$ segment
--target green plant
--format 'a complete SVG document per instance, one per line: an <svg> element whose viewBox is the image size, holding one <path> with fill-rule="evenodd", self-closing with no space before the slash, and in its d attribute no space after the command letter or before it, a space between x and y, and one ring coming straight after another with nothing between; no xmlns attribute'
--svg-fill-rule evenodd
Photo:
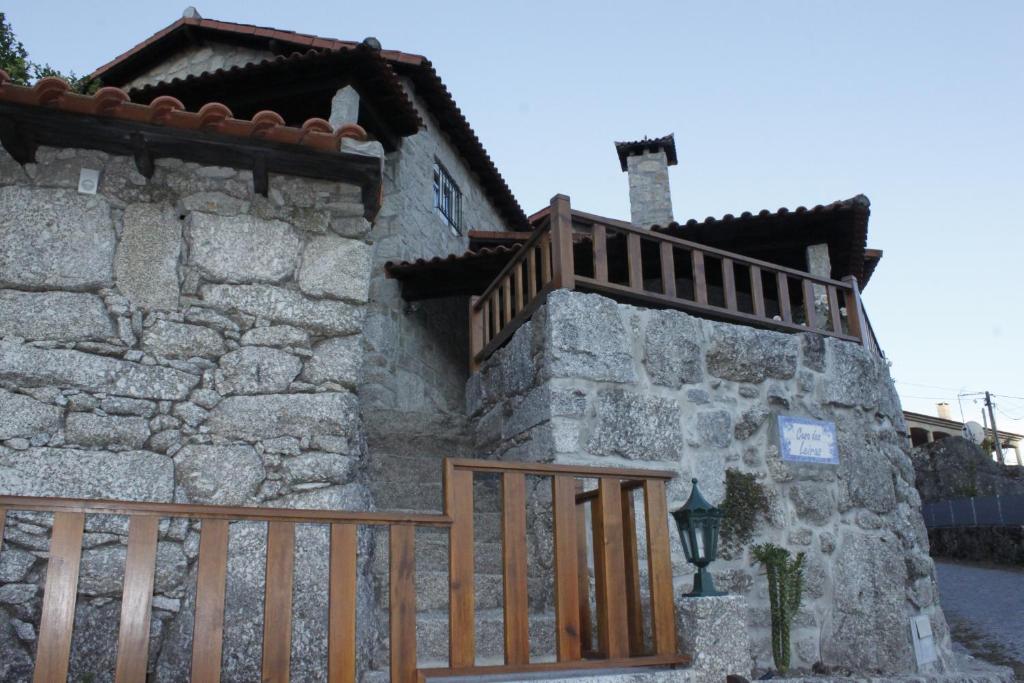
<svg viewBox="0 0 1024 683"><path fill-rule="evenodd" d="M767 515L769 511L769 499L765 489L756 479L755 475L730 468L726 470L725 495L721 506L723 517L720 533L723 554L729 556L750 542L759 516Z"/></svg>
<svg viewBox="0 0 1024 683"><path fill-rule="evenodd" d="M779 672L784 673L788 670L790 661L790 630L793 619L799 609L802 600L804 553L799 553L793 559L788 550L770 543L764 543L753 546L752 551L755 560L764 566L767 572L772 626L772 643L773 659Z"/></svg>

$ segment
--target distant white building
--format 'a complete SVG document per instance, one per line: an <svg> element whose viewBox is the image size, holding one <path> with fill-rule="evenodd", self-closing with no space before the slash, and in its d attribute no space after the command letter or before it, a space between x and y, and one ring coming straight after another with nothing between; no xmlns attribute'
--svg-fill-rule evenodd
<svg viewBox="0 0 1024 683"><path fill-rule="evenodd" d="M953 419L947 403L938 403L937 407L938 417L904 410L904 417L908 427L912 446L918 446L952 436L963 436L964 422ZM1003 449L1006 464L1024 465L1024 435L998 430L999 441ZM993 437L992 428L985 428L986 437ZM1013 450L1012 456L1008 451Z"/></svg>

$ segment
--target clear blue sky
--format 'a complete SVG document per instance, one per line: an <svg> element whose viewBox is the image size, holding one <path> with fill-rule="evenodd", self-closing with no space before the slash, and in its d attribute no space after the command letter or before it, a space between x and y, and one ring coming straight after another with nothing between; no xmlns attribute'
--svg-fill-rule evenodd
<svg viewBox="0 0 1024 683"><path fill-rule="evenodd" d="M886 254L864 297L891 364L907 409L933 413L936 400L955 401L959 389L1024 397L1024 366L1019 355L1024 337L1024 220L1019 202L1024 191L1024 2L761 1L653 2L292 2L203 0L197 6L202 16L350 39L376 35L384 46L430 57L528 214L544 206L553 193L569 193L575 207L601 214L628 218L627 180L618 167L611 141L675 132L680 162L671 175L676 219L824 203L864 192L873 201L869 243ZM82 73L90 71L181 16L183 2L55 2L16 0L4 9L33 59ZM1024 399L1000 399L999 426L1024 431L1024 403ZM979 407L967 399L968 419L980 419Z"/></svg>

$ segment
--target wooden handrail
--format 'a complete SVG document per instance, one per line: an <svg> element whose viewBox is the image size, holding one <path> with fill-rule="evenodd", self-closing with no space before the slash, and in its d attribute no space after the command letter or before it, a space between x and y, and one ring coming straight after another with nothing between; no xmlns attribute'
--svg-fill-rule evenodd
<svg viewBox="0 0 1024 683"><path fill-rule="evenodd" d="M416 679L415 530L417 526L447 528L453 523L447 515L238 507L59 498L0 496L0 540L8 511L53 512L53 526L36 653L34 682L64 681L68 676L79 570L86 516L92 514L128 516L129 526L116 663L116 683L143 681L146 673L159 521L163 518L188 518L201 520L191 663L191 681L218 681L221 673L228 552L228 524L234 521L258 521L267 523L266 572L263 617L261 681L285 683L290 679L296 524L325 524L330 526L329 586L326 597L328 612L328 670L331 683L353 683L356 679L356 638L357 526L362 525L385 525L390 531L390 676L395 683L413 683Z"/></svg>
<svg viewBox="0 0 1024 683"><path fill-rule="evenodd" d="M456 469L462 469L480 472L500 472L511 471L540 476L569 475L581 478L614 478L622 480L634 479L643 480L651 479L662 480L669 480L677 476L672 471L656 469L599 467L582 465L512 462L469 459L447 458L446 465Z"/></svg>
<svg viewBox="0 0 1024 683"><path fill-rule="evenodd" d="M417 513L362 512L274 508L236 507L226 506L60 498L7 496L0 496L0 509L49 512L76 512L92 514L129 515L153 515L161 517L201 519L218 519L232 521L277 521L299 523L349 523L371 525L408 525L442 527L451 527L451 519L445 515Z"/></svg>
<svg viewBox="0 0 1024 683"><path fill-rule="evenodd" d="M662 470L446 459L444 463L444 515L283 509L79 499L0 496L0 539L9 511L50 512L54 519L37 647L35 681L64 680L68 674L83 536L87 514L127 515L129 523L115 681L137 681L145 676L160 519L170 517L200 519L191 667L192 680L219 681L222 662L230 521L259 521L267 524L261 681L288 682L290 675L296 524L329 524L329 585L324 597L327 609L328 681L343 683L355 682L358 525L386 525L389 533L390 677L396 683L429 679L442 670L452 676L618 666L677 665L689 661L675 653L674 617L666 488L674 473ZM473 482L475 473L501 475L505 666L476 668L475 645ZM553 522L557 662L531 662L529 620L527 476L550 478ZM415 527L449 528L450 644L448 668L435 671L417 669ZM589 562L582 505L593 505L598 608L597 653L590 638ZM639 549L647 547L651 629L643 623ZM633 495L643 495L646 525L638 526ZM577 492L582 481L597 480L596 496ZM628 587L625 605L616 596L624 584ZM645 644L646 632L652 633L650 647Z"/></svg>
<svg viewBox="0 0 1024 683"><path fill-rule="evenodd" d="M483 361L509 340L518 328L528 320L552 290L560 288L593 292L644 305L675 308L704 316L788 332L811 332L858 342L874 352L879 351L864 314L855 279L840 281L620 222L572 211L568 196L554 196L541 224L480 295L470 299L470 370L475 372ZM692 296L682 296L678 291L675 249L687 252L692 274ZM625 254L617 255L618 265L625 259L626 270L611 281L609 243L615 237L624 237ZM721 265L721 291L713 302L714 291L709 284L707 257L718 259ZM737 272L746 272L749 285L749 301L741 309ZM589 241L593 264L575 262L574 245L584 249ZM649 290L651 276L645 276L645 269L654 267L659 271L661 292ZM645 259L645 244L657 244L657 259ZM845 325L840 304L840 291L848 314ZM767 275L775 280L767 293L764 280ZM769 315L768 302L778 307L777 315ZM791 292L799 292L797 303L790 300ZM795 291L790 284L790 279L798 280ZM574 228L573 219L583 218Z"/></svg>
<svg viewBox="0 0 1024 683"><path fill-rule="evenodd" d="M483 670L475 666L476 640L474 625L474 540L471 520L474 507L473 474L492 474L501 476L502 561L505 664L488 672L559 670L596 659L621 666L639 666L653 659L677 664L687 661L676 654L674 607L666 498L667 482L675 475L670 471L459 459L446 459L444 474L445 512L455 520L449 543L450 590L449 595L450 668L446 675L483 675ZM557 663L530 662L527 566L526 476L551 478ZM593 547L597 612L597 650L593 648L590 628L589 555L581 506L592 505ZM641 594L640 541L642 533L647 551L652 641L650 648L646 647ZM633 496L638 490L643 495L646 525L638 530ZM581 482L597 480L595 493L578 491ZM440 674L421 670L421 681ZM627 586L626 602L621 601L623 586Z"/></svg>

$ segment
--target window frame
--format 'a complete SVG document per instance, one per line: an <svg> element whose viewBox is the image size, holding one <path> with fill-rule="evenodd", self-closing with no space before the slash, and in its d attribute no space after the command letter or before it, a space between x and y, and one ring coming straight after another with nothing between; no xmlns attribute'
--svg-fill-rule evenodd
<svg viewBox="0 0 1024 683"><path fill-rule="evenodd" d="M462 236L464 227L463 200L464 195L452 175L440 161L435 157L432 174L433 207L438 216L444 221L455 235Z"/></svg>

